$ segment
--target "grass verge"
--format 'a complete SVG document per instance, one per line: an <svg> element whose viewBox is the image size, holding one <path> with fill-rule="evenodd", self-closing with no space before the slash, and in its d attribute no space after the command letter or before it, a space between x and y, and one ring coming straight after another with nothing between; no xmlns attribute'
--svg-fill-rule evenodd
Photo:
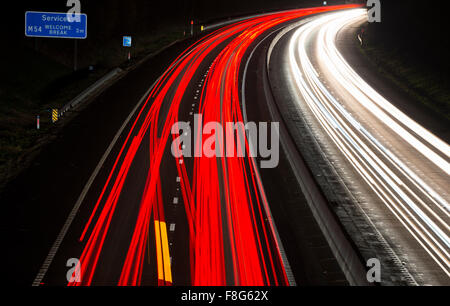
<svg viewBox="0 0 450 306"><path fill-rule="evenodd" d="M17 50L10 50L0 55L2 67L2 73L0 77L0 190L12 179L28 166L44 144L49 142L58 132L60 125L54 125L51 121L51 108L59 109L108 72L115 67L127 68L146 56L181 38L183 34L183 27L171 26L163 32L133 38L134 47L130 49L133 61L127 61L127 50L116 43L112 42L99 49L94 53L88 55L90 62L96 63L93 70L86 68L81 69L74 73L72 69L32 49L22 46L17 47ZM40 118L40 129L37 131L36 122L38 114Z"/></svg>
<svg viewBox="0 0 450 306"><path fill-rule="evenodd" d="M400 89L407 93L411 98L420 103L435 114L437 118L450 124L450 81L448 76L438 72L434 69L426 64L411 58L402 50L391 43L386 43L373 38L373 34L369 31L365 32L364 43L362 46L358 44L358 49L378 70L380 74L395 84Z"/></svg>

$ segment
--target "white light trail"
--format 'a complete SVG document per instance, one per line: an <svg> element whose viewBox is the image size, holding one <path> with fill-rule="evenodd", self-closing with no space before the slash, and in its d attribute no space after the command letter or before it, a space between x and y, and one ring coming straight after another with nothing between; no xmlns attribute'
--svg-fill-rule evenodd
<svg viewBox="0 0 450 306"><path fill-rule="evenodd" d="M397 137L398 143L407 143L442 172L442 176L449 181L450 167L448 160L450 156L450 146L435 136L399 110L367 84L349 65L336 48L335 42L338 31L347 25L368 17L365 9L357 9L322 16L300 27L292 36L289 46L289 63L293 78L301 96L316 119L337 147L380 199L450 278L450 246L449 231L450 206L446 200L409 167L380 140L375 137L362 123L358 122L330 92L322 82L310 59L308 52L312 37L316 45L316 55L332 76L332 80L347 92L349 96L376 118Z"/></svg>

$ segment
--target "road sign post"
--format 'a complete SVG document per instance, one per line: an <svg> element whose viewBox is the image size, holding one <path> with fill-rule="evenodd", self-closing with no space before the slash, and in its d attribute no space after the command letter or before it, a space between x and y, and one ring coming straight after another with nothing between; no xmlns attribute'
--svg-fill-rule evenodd
<svg viewBox="0 0 450 306"><path fill-rule="evenodd" d="M77 40L75 38L74 43L74 71L77 71L77 52L78 52L77 48L78 48L77 44Z"/></svg>
<svg viewBox="0 0 450 306"><path fill-rule="evenodd" d="M130 36L123 36L123 47L128 47L129 49L132 45L132 37ZM129 61L131 58L131 53L132 52L128 51L128 55L127 57Z"/></svg>
<svg viewBox="0 0 450 306"><path fill-rule="evenodd" d="M68 13L43 12L27 11L25 14L25 35L28 37L61 38L75 39L74 46L74 70L77 71L77 54L78 50L77 41L79 39L87 39L87 14L75 14L75 18L68 18Z"/></svg>

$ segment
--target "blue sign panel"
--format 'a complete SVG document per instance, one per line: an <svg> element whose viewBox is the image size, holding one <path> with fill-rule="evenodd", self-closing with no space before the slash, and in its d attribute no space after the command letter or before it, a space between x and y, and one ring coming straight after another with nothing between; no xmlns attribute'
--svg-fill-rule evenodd
<svg viewBox="0 0 450 306"><path fill-rule="evenodd" d="M126 47L131 47L132 43L132 39L131 36L124 36L123 39L123 46Z"/></svg>
<svg viewBox="0 0 450 306"><path fill-rule="evenodd" d="M25 35L31 37L65 38L84 39L87 37L87 14L78 14L74 15L65 13L37 12L29 11L25 13ZM73 17L69 21L68 15Z"/></svg>

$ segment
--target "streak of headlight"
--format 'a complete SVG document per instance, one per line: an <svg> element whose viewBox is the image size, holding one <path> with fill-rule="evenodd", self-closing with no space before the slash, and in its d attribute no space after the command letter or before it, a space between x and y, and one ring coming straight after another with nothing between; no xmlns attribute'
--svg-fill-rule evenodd
<svg viewBox="0 0 450 306"><path fill-rule="evenodd" d="M337 50L334 42L338 31L347 24L360 20L366 13L364 9L326 15L299 28L292 37L289 48L290 67L300 93L313 114L333 141L367 183L420 244L450 277L449 253L450 241L447 234L449 230L448 222L444 220L423 201L422 196L436 206L447 218L449 214L449 205L444 199L421 179L394 154L380 143L377 139L348 113L319 80L318 74L311 63L306 50L308 39L313 32L318 30L317 47L318 57L332 73L334 77L358 102L389 127L400 137L449 175L449 164L442 156L449 156L449 146L401 112L367 85L350 67ZM394 169L400 172L408 181L404 181L394 173ZM408 184L412 184L417 191L411 189ZM426 144L412 134L418 135ZM397 118L402 125L392 119ZM388 163L384 162L379 156L383 157Z"/></svg>

